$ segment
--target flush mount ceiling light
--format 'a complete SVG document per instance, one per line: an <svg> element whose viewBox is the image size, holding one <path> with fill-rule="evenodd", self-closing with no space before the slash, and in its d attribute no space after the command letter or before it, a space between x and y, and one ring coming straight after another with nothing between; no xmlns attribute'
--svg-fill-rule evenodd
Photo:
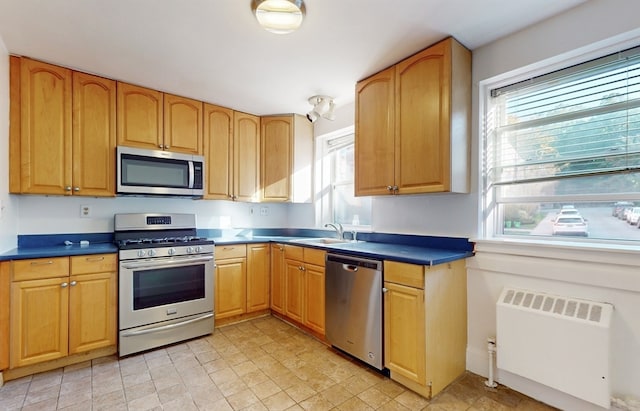
<svg viewBox="0 0 640 411"><path fill-rule="evenodd" d="M294 31L299 28L302 23L305 13L305 6L303 0L252 0L252 10L256 17L260 25L268 31L279 34L286 34Z"/></svg>
<svg viewBox="0 0 640 411"><path fill-rule="evenodd" d="M313 123L319 118L324 118L330 120L334 120L335 118L334 109L335 105L332 97L320 95L316 95L309 98L308 100L309 104L313 105L313 109L307 113L307 119Z"/></svg>

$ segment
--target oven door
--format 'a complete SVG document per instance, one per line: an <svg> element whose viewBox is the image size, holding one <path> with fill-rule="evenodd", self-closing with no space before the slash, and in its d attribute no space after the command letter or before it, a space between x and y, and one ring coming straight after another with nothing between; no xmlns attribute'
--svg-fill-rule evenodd
<svg viewBox="0 0 640 411"><path fill-rule="evenodd" d="M214 282L213 284L214 262L212 255L198 256L168 257L140 260L121 261L119 269L119 308L120 330L157 323L168 320L173 320L203 313L213 313L213 308Z"/></svg>

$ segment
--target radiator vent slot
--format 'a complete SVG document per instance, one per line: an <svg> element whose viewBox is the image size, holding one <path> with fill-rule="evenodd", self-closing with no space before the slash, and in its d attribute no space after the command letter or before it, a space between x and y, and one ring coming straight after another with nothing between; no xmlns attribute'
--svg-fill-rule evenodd
<svg viewBox="0 0 640 411"><path fill-rule="evenodd" d="M610 359L610 327L613 309L611 304L549 294L542 292L512 288L505 288L498 299L496 307L497 317L497 367L607 408L610 407L609 363Z"/></svg>

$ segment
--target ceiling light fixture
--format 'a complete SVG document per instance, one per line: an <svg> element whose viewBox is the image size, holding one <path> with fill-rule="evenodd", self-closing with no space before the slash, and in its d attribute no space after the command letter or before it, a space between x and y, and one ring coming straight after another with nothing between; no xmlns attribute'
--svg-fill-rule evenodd
<svg viewBox="0 0 640 411"><path fill-rule="evenodd" d="M335 120L335 116L334 109L335 107L334 100L332 97L321 95L317 95L309 98L308 101L313 107L313 109L307 113L307 119L313 123L319 118L324 118L330 120Z"/></svg>
<svg viewBox="0 0 640 411"><path fill-rule="evenodd" d="M305 6L303 0L252 0L252 10L261 26L268 31L279 34L285 34L290 33L298 29L302 23L305 15Z"/></svg>

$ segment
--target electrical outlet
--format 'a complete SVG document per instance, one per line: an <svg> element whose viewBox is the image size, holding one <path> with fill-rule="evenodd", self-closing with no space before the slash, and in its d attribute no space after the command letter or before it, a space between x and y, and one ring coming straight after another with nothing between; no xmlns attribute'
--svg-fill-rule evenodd
<svg viewBox="0 0 640 411"><path fill-rule="evenodd" d="M268 216L269 212L269 210L267 206L261 206L260 209L260 215L263 216Z"/></svg>
<svg viewBox="0 0 640 411"><path fill-rule="evenodd" d="M87 218L91 217L91 207L88 205L81 205L80 208L80 217L83 218Z"/></svg>

